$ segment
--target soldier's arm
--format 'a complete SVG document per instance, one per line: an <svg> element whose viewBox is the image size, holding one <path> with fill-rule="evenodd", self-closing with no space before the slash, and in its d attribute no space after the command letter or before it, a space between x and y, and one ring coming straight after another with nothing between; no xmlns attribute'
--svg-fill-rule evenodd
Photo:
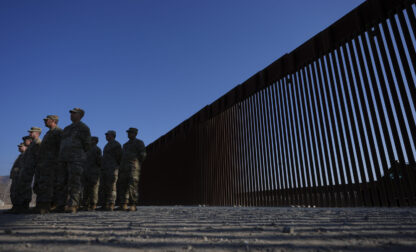
<svg viewBox="0 0 416 252"><path fill-rule="evenodd" d="M39 158L39 155L40 151L41 143L39 143L35 145L34 144L32 153L33 155L33 159L35 162L36 164Z"/></svg>
<svg viewBox="0 0 416 252"><path fill-rule="evenodd" d="M102 152L100 148L97 148L96 158L96 162L97 166L101 167L102 165Z"/></svg>
<svg viewBox="0 0 416 252"><path fill-rule="evenodd" d="M147 155L146 148L143 142L141 140L139 143L139 149L138 158L140 162L143 162L145 159Z"/></svg>
<svg viewBox="0 0 416 252"><path fill-rule="evenodd" d="M121 164L122 152L122 148L120 144L116 144L114 147L114 155L115 159L118 164Z"/></svg>
<svg viewBox="0 0 416 252"><path fill-rule="evenodd" d="M61 142L63 132L64 131L60 130L56 132L56 146L55 146L57 150L59 150Z"/></svg>
<svg viewBox="0 0 416 252"><path fill-rule="evenodd" d="M13 179L13 175L16 171L17 168L18 170L18 164L19 158L17 158L14 162L12 167L10 171L10 179Z"/></svg>
<svg viewBox="0 0 416 252"><path fill-rule="evenodd" d="M82 141L84 151L87 152L91 147L91 136L90 129L87 127L81 131L81 143Z"/></svg>
<svg viewBox="0 0 416 252"><path fill-rule="evenodd" d="M36 165L36 163L35 146L32 146L31 144L26 152L26 155L24 165L24 169L33 170Z"/></svg>

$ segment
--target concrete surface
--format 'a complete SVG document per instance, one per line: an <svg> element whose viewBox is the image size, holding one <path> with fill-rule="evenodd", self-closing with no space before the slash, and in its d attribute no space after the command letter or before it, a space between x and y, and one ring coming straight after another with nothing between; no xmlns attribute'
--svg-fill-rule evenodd
<svg viewBox="0 0 416 252"><path fill-rule="evenodd" d="M76 214L20 215L12 215L0 214L0 251L127 251L132 250L155 251L329 251L337 250L344 251L416 251L416 208L259 208L237 207L139 207L137 212L80 212Z"/></svg>

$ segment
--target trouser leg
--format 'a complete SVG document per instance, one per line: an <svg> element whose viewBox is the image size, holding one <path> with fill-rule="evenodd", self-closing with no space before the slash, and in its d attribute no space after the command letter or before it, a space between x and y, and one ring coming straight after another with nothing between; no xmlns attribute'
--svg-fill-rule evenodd
<svg viewBox="0 0 416 252"><path fill-rule="evenodd" d="M83 186L82 195L81 200L82 198L81 204L82 206L87 207L89 204L89 199L90 201L89 194L89 187L90 182L88 178L84 175L84 177L82 181Z"/></svg>
<svg viewBox="0 0 416 252"><path fill-rule="evenodd" d="M129 186L128 184L129 195L130 205L137 205L139 195L138 194L138 187L140 168L138 164L134 164L136 165L133 167L132 167L129 179Z"/></svg>
<svg viewBox="0 0 416 252"><path fill-rule="evenodd" d="M90 194L89 198L90 200L89 204L96 205L98 202L98 195L99 183L99 179L97 178L93 178L91 181L91 185Z"/></svg>
<svg viewBox="0 0 416 252"><path fill-rule="evenodd" d="M27 206L28 206L32 198L32 184L33 178L35 171L34 172L34 167L25 166L19 173L18 183L16 186L16 205Z"/></svg>
<svg viewBox="0 0 416 252"><path fill-rule="evenodd" d="M106 174L104 178L105 180L104 190L105 195L105 199L104 204L114 204L116 199L116 193L117 195L116 189L116 185L117 177L115 174L111 173L112 174Z"/></svg>
<svg viewBox="0 0 416 252"><path fill-rule="evenodd" d="M10 197L12 205L16 205L16 192L17 178L13 178L11 183L10 190Z"/></svg>
<svg viewBox="0 0 416 252"><path fill-rule="evenodd" d="M37 203L51 203L53 200L54 190L55 174L58 166L57 162L46 162L39 165L38 168L39 171L38 186Z"/></svg>
<svg viewBox="0 0 416 252"><path fill-rule="evenodd" d="M66 204L68 197L68 163L66 162L60 162L56 170L55 187L54 193L54 197L53 201L54 201L57 207L64 207Z"/></svg>
<svg viewBox="0 0 416 252"><path fill-rule="evenodd" d="M68 190L69 196L67 204L69 206L75 206L75 207L79 206L80 201L80 197L82 188L81 179L83 168L83 162L79 161L71 161L73 162L68 162Z"/></svg>
<svg viewBox="0 0 416 252"><path fill-rule="evenodd" d="M117 192L120 205L129 203L129 189L128 191L129 183L129 174L128 170L124 168L122 170L120 167L119 179L118 177L119 183L118 192Z"/></svg>

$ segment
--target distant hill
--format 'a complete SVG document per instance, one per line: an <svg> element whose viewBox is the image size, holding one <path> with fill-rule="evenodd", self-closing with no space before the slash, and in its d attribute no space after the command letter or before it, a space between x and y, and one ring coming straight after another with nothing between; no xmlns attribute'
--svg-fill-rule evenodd
<svg viewBox="0 0 416 252"><path fill-rule="evenodd" d="M0 184L7 183L9 182L9 176L0 176Z"/></svg>
<svg viewBox="0 0 416 252"><path fill-rule="evenodd" d="M10 202L9 191L10 181L9 176L0 176L0 200L1 200L7 204L11 203Z"/></svg>
<svg viewBox="0 0 416 252"><path fill-rule="evenodd" d="M0 200L4 202L4 203L8 205L11 204L10 197L10 182L9 176L0 176ZM33 206L36 200L36 196L33 192L32 197L31 206Z"/></svg>

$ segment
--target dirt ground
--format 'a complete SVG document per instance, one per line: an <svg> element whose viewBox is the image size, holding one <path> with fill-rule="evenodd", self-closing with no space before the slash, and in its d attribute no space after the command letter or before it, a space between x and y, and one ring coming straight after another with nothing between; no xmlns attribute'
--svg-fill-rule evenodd
<svg viewBox="0 0 416 252"><path fill-rule="evenodd" d="M334 250L349 251L416 251L416 208L259 208L237 207L177 207L140 207L137 212L80 212L76 214L16 215L0 214L0 251L127 251L132 250L155 251L302 251L330 251Z"/></svg>

